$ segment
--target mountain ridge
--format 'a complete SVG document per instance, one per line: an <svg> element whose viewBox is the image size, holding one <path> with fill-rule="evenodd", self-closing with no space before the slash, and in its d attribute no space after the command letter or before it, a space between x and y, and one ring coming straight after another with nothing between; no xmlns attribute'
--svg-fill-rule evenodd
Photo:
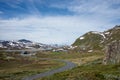
<svg viewBox="0 0 120 80"><path fill-rule="evenodd" d="M120 40L120 25L116 25L116 26L112 28L102 32L92 31L90 31L81 36L75 40L75 42L71 45L73 46L77 46L79 49L84 50L82 49L89 50L101 50L105 48L105 44L106 45L112 42L112 41L119 40Z"/></svg>
<svg viewBox="0 0 120 80"><path fill-rule="evenodd" d="M0 40L0 48L11 49L20 49L33 48L39 48L43 46L47 46L44 44L35 42L25 39L22 39L18 40Z"/></svg>

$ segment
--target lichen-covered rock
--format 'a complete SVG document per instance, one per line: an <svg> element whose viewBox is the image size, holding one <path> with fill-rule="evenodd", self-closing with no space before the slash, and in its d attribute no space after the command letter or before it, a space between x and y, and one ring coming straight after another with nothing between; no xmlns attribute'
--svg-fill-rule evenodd
<svg viewBox="0 0 120 80"><path fill-rule="evenodd" d="M106 55L103 61L104 64L113 64L120 63L120 40L118 41L114 41L106 46L106 50L105 55Z"/></svg>

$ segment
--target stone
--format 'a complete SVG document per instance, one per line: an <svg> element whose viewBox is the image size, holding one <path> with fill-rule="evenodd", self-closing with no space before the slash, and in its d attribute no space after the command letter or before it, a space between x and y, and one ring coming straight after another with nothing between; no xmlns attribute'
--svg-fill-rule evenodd
<svg viewBox="0 0 120 80"><path fill-rule="evenodd" d="M115 64L120 63L120 40L118 41L114 41L106 46L105 59L104 57L103 63L106 64Z"/></svg>

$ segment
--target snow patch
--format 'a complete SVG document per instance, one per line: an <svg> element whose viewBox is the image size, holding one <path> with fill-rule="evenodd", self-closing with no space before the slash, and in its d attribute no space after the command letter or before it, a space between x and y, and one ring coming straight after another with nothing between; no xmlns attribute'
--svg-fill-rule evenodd
<svg viewBox="0 0 120 80"><path fill-rule="evenodd" d="M104 34L103 33L99 34L103 36L103 38L106 38Z"/></svg>
<svg viewBox="0 0 120 80"><path fill-rule="evenodd" d="M106 32L105 34L110 34L110 32Z"/></svg>
<svg viewBox="0 0 120 80"><path fill-rule="evenodd" d="M104 37L102 38L106 38L104 34L101 32L94 31L91 33L95 34L99 34L100 35Z"/></svg>
<svg viewBox="0 0 120 80"><path fill-rule="evenodd" d="M71 47L67 49L74 49L78 47L79 46L69 46Z"/></svg>
<svg viewBox="0 0 120 80"><path fill-rule="evenodd" d="M94 34L99 34L101 32L93 31L91 32Z"/></svg>
<svg viewBox="0 0 120 80"><path fill-rule="evenodd" d="M89 50L88 52L93 52L93 50Z"/></svg>
<svg viewBox="0 0 120 80"><path fill-rule="evenodd" d="M80 40L84 39L84 37L80 37Z"/></svg>
<svg viewBox="0 0 120 80"><path fill-rule="evenodd" d="M9 45L13 46L15 45L11 42L10 41Z"/></svg>
<svg viewBox="0 0 120 80"><path fill-rule="evenodd" d="M0 43L0 47L3 47L2 43L1 45Z"/></svg>

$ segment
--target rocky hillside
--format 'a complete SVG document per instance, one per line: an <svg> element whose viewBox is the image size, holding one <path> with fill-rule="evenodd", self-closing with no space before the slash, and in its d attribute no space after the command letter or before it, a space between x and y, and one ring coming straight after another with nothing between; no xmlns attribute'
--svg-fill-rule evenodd
<svg viewBox="0 0 120 80"><path fill-rule="evenodd" d="M120 25L118 26L116 26L111 29L108 30L103 32L106 37L105 40L105 44L108 44L116 40L118 40L116 41L120 40Z"/></svg>
<svg viewBox="0 0 120 80"><path fill-rule="evenodd" d="M112 42L112 41L119 40L120 40L120 24L118 27L118 25L114 27L113 28L106 31L102 32L91 31L79 37L72 45L72 46L76 46L80 48L82 50L99 50L104 49L105 45L106 45Z"/></svg>
<svg viewBox="0 0 120 80"><path fill-rule="evenodd" d="M120 40L118 41L114 41L106 46L105 59L104 57L103 63L106 64L113 64L120 63Z"/></svg>

